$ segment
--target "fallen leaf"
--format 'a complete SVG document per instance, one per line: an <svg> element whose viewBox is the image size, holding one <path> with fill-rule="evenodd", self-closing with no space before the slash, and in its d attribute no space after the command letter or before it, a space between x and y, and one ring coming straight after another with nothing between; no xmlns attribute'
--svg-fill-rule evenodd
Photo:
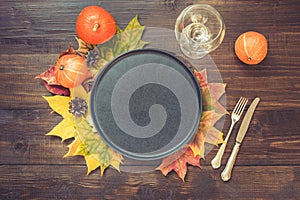
<svg viewBox="0 0 300 200"><path fill-rule="evenodd" d="M69 150L67 154L63 157L74 156L84 156L85 158L88 169L88 173L97 168L100 167L101 175L102 175L105 169L111 165L113 167L120 172L119 166L122 161L123 157L119 154L115 152L109 147L106 144L102 139L99 134L93 131L93 129L85 119L86 118L75 118L69 111L69 102L75 97L79 97L88 100L90 94L87 94L82 86L78 86L78 87L71 89L71 97L60 96L58 95L54 96L44 97L47 102L52 109L57 113L63 117L63 120L57 125L48 133L45 135L52 136L56 136L60 137L63 141L67 139L74 138L73 142L68 146Z"/></svg>
<svg viewBox="0 0 300 200"><path fill-rule="evenodd" d="M176 153L164 159L163 160L161 164L157 169L158 170L160 170L165 177L170 171L174 170L180 178L181 178L183 182L187 172L187 164L189 164L195 166L200 167L200 156L194 156L192 151L190 148L186 148L188 149L178 158L174 160L174 156L177 156Z"/></svg>
<svg viewBox="0 0 300 200"><path fill-rule="evenodd" d="M77 52L73 49L74 48L70 46L66 51L61 52L60 56L59 54L59 58L60 58L65 55L73 54L77 54Z"/></svg>
<svg viewBox="0 0 300 200"><path fill-rule="evenodd" d="M97 45L89 44L85 42L81 39L79 37L75 37L76 40L78 44L78 49L76 51L79 55L83 56L87 55L88 51L89 51L95 48L96 46Z"/></svg>
<svg viewBox="0 0 300 200"><path fill-rule="evenodd" d="M121 54L131 50L143 48L145 44L147 44L148 43L141 40L145 27L146 26L141 26L138 20L138 16L136 15L128 24L124 30L118 28L117 34L111 39L107 42L99 45L94 49L99 53L99 60L94 65L96 69L92 69L93 74L96 74L110 61Z"/></svg>
<svg viewBox="0 0 300 200"><path fill-rule="evenodd" d="M66 88L59 84L56 78L54 73L55 69L54 65L53 67L52 65L49 69L34 78L38 78L43 80L44 85L48 91L52 93L52 94L61 95L69 96L70 94L70 92L68 88Z"/></svg>
<svg viewBox="0 0 300 200"><path fill-rule="evenodd" d="M122 161L123 157L119 154L113 151L102 139L99 134L93 131L93 129L85 119L83 119L78 123L76 124L76 128L79 139L80 139L86 148L88 153L84 156L91 155L98 161L100 167L101 173L102 174L107 167L111 165L112 166L117 170L120 171L119 166Z"/></svg>
<svg viewBox="0 0 300 200"><path fill-rule="evenodd" d="M195 137L193 141L190 145L190 147L192 150L194 154L194 156L198 156L198 155L202 158L204 158L205 150L204 146L205 142L211 144L216 145L223 142L223 133L214 127L214 124L224 115L215 112L214 110L210 111L204 111L202 114L200 122L196 134L195 132Z"/></svg>
<svg viewBox="0 0 300 200"><path fill-rule="evenodd" d="M54 77L55 66L51 66L49 69L37 76L34 78L39 78L45 81L47 84L52 85L60 85L57 80L55 76Z"/></svg>
<svg viewBox="0 0 300 200"><path fill-rule="evenodd" d="M51 109L55 111L57 113L65 118L72 118L72 114L69 111L69 102L71 101L71 97L68 97L56 95L54 96L43 96L43 97L48 103Z"/></svg>
<svg viewBox="0 0 300 200"><path fill-rule="evenodd" d="M194 70L194 74L200 86L202 94L202 100L203 110L205 111L214 110L219 113L225 114L229 114L228 112L223 105L220 104L219 100L225 92L226 84L220 83L208 83L207 74L207 72L205 68L204 70L203 70L199 72L196 70Z"/></svg>
<svg viewBox="0 0 300 200"><path fill-rule="evenodd" d="M60 137L63 141L72 138L76 136L75 126L74 119L71 113L70 114L68 110L69 108L69 103L72 99L69 97L61 96L57 95L55 96L50 96L48 97L44 96L43 98L47 101L49 105L52 109L53 110L60 115L63 116L63 120L58 124L48 133L45 135L52 136L56 136Z"/></svg>
<svg viewBox="0 0 300 200"><path fill-rule="evenodd" d="M194 75L197 80L199 85L201 89L202 97L202 114L195 136L194 140L189 144L189 147L186 152L173 162L169 162L174 160L174 156L179 156L175 154L177 153L171 155L164 159L163 159L162 163L158 169L161 170L164 175L168 174L170 171L174 170L183 181L187 171L186 164L187 163L197 166L200 166L199 159L204 158L205 152L205 143L216 145L223 142L223 133L214 127L215 123L221 119L224 115L228 113L226 109L220 104L219 100L221 96L225 93L226 84L220 83L208 83L207 73L206 69L199 72L194 69Z"/></svg>
<svg viewBox="0 0 300 200"><path fill-rule="evenodd" d="M69 150L64 156L64 157L75 156L79 155L82 156L86 155L88 153L85 151L85 147L83 147L83 145L81 141L78 136L76 136L71 144L68 145Z"/></svg>
<svg viewBox="0 0 300 200"><path fill-rule="evenodd" d="M69 89L64 87L65 86L57 85L50 85L45 81L43 81L45 87L49 92L53 94L58 95L70 96L70 91Z"/></svg>

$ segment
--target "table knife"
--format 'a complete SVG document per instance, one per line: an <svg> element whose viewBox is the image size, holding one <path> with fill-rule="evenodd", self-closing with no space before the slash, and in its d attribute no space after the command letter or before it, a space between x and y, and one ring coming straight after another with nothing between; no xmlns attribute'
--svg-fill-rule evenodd
<svg viewBox="0 0 300 200"><path fill-rule="evenodd" d="M240 146L245 136L247 131L253 115L256 108L260 100L258 97L254 99L245 115L241 125L239 131L237 135L235 144L231 154L228 160L225 168L221 174L221 177L223 181L229 181L231 177L231 174L236 158L240 148Z"/></svg>

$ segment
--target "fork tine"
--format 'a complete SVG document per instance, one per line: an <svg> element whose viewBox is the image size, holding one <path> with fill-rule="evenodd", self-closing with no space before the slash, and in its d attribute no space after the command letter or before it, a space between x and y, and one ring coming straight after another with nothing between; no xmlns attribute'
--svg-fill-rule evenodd
<svg viewBox="0 0 300 200"><path fill-rule="evenodd" d="M233 111L232 111L234 114L240 105L240 101L241 102L243 97L240 97L239 101L237 102L235 106Z"/></svg>
<svg viewBox="0 0 300 200"><path fill-rule="evenodd" d="M236 113L237 115L241 115L248 101L248 99L247 99L243 97L243 98L239 106L239 108Z"/></svg>

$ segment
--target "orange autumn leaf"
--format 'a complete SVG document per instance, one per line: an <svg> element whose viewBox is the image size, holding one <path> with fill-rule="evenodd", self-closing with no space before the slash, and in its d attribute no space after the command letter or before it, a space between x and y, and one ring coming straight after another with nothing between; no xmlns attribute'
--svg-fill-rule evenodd
<svg viewBox="0 0 300 200"><path fill-rule="evenodd" d="M206 87L208 83L207 78L207 73L205 68L204 70L203 70L199 72L196 70L194 70L194 75L197 80L199 84L200 88L205 87Z"/></svg>
<svg viewBox="0 0 300 200"><path fill-rule="evenodd" d="M195 70L194 71L194 75L196 78L198 82L201 89L202 95L202 103L203 111L214 110L218 113L227 114L229 114L227 110L220 104L219 99L223 96L225 92L226 84L220 83L208 83L207 74L207 72L205 68L204 70L203 70L199 72Z"/></svg>
<svg viewBox="0 0 300 200"><path fill-rule="evenodd" d="M202 113L201 119L196 134L195 132L195 137L193 141L190 145L190 147L192 150L194 154L194 156L198 156L198 155L202 158L204 158L205 149L204 148L204 143L206 142L211 144L216 145L223 142L222 136L223 136L222 132L221 132L213 126L223 115L219 114L214 111L206 111Z"/></svg>
<svg viewBox="0 0 300 200"><path fill-rule="evenodd" d="M161 171L166 176L170 171L174 170L183 181L187 171L187 163L196 166L200 167L200 158L204 158L205 152L205 143L216 145L223 142L223 133L213 126L228 112L220 103L219 99L224 95L225 91L226 84L220 83L209 83L206 69L199 72L195 70L194 73L195 78L196 78L201 89L202 97L202 115L195 136L194 140L189 144L189 148L182 155L178 156L179 153L172 154L163 160L161 165L157 169Z"/></svg>
<svg viewBox="0 0 300 200"><path fill-rule="evenodd" d="M188 149L178 158L174 161L174 156L176 156L176 153L164 159L163 160L161 164L157 169L158 170L160 170L163 174L165 177L170 171L174 170L182 180L183 182L186 175L187 169L187 164L194 165L192 166L200 167L200 156L198 156L194 157L193 154L192 150L190 148L186 148Z"/></svg>

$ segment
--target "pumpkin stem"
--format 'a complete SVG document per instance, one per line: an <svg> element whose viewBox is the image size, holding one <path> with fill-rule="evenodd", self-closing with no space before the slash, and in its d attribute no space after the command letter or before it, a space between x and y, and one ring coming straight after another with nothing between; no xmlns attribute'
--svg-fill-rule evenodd
<svg viewBox="0 0 300 200"><path fill-rule="evenodd" d="M251 61L252 60L251 57L247 57L249 58L246 60Z"/></svg>
<svg viewBox="0 0 300 200"><path fill-rule="evenodd" d="M92 30L95 32L95 30L96 32L99 27L99 25L100 24L96 23L93 28Z"/></svg>
<svg viewBox="0 0 300 200"><path fill-rule="evenodd" d="M64 69L64 66L62 65L60 65L59 69L62 70Z"/></svg>

